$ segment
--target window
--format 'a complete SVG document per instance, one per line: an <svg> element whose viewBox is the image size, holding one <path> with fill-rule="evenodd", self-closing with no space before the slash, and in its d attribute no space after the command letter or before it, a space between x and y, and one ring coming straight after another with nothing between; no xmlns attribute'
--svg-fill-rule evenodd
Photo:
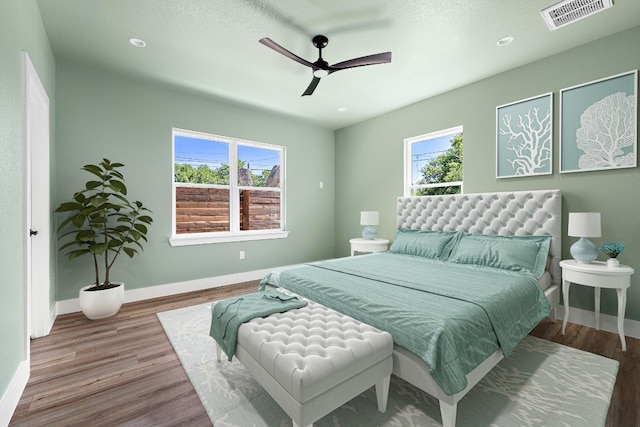
<svg viewBox="0 0 640 427"><path fill-rule="evenodd" d="M288 233L284 229L284 182L284 147L183 130L173 129L173 228L171 242L172 246L181 245L276 238L286 237Z"/></svg>
<svg viewBox="0 0 640 427"><path fill-rule="evenodd" d="M405 196L413 196L447 194L457 194L462 192L463 162L463 126L452 128L415 137L405 139Z"/></svg>

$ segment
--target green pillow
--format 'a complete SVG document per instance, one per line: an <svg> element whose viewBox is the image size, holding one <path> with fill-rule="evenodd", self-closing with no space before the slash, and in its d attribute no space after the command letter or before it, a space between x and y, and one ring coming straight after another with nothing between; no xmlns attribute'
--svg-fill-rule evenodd
<svg viewBox="0 0 640 427"><path fill-rule="evenodd" d="M459 233L454 231L450 232L428 231L399 229L391 246L389 251L395 253L419 256L439 260L446 260L459 237Z"/></svg>
<svg viewBox="0 0 640 427"><path fill-rule="evenodd" d="M538 279L543 275L545 268L551 240L551 236L499 236L464 234L452 251L448 261L453 263L481 265L513 271L528 272Z"/></svg>

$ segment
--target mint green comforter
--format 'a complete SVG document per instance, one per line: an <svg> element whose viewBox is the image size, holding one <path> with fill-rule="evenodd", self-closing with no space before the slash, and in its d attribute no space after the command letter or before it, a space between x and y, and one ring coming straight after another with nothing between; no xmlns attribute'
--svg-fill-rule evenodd
<svg viewBox="0 0 640 427"><path fill-rule="evenodd" d="M550 307L536 280L521 273L480 266L455 264L388 252L384 253L337 259L277 269L266 276L260 283L261 290L267 285L282 287L392 334L395 343L414 353L428 364L431 375L446 394L454 394L463 390L467 385L466 374L500 347L505 356L509 355L520 341L540 320L549 315Z"/></svg>

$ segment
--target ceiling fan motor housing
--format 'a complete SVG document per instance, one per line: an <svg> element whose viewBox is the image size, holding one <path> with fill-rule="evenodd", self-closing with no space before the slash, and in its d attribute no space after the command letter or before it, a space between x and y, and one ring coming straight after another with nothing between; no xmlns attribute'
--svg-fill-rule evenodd
<svg viewBox="0 0 640 427"><path fill-rule="evenodd" d="M312 42L315 47L319 49L321 49L327 46L328 44L328 39L326 36L322 35L317 35L312 38Z"/></svg>

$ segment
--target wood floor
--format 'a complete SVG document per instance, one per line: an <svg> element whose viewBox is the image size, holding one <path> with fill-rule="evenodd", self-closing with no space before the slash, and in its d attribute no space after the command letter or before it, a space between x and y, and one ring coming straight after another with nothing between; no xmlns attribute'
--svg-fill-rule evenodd
<svg viewBox="0 0 640 427"><path fill-rule="evenodd" d="M80 313L59 316L49 336L33 340L31 344L31 377L9 426L211 426L210 421L159 322L156 313L255 291L258 282L248 282L225 287L134 303L125 304L115 317L98 321L89 321ZM569 323L565 337L560 332L561 323L546 319L531 334L535 336L618 360L620 367L606 425L610 427L640 426L640 340L627 338L627 352L621 352L618 335Z"/></svg>

